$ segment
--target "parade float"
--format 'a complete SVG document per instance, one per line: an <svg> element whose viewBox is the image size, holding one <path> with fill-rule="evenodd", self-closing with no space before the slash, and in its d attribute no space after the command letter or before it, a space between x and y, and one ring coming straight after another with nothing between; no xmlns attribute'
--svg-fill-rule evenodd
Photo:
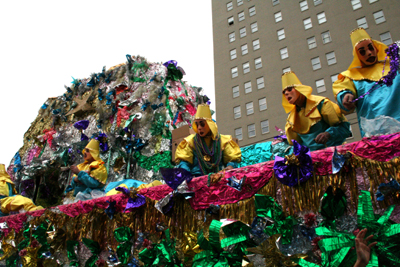
<svg viewBox="0 0 400 267"><path fill-rule="evenodd" d="M400 133L369 137L359 141L312 152L297 143L290 147L281 133L274 141L241 148L243 157L240 168L220 173L218 180L205 176L195 178L183 169L174 169L172 154L177 139L173 140L171 132L191 124L197 105L209 101L200 89L182 81L184 71L174 60L161 64L147 62L145 58L127 55L127 62L92 75L86 79L75 79L62 96L48 99L39 110L39 114L24 136L24 144L15 155L7 170L19 193L46 208L31 212L20 211L0 218L1 244L0 262L8 266L297 266L353 266L356 260L355 234L366 227L378 243L372 250L370 266L397 266L400 262L400 184ZM107 184L113 184L116 195L95 194L70 199L62 194L71 180L69 166L82 162L82 150L92 138L100 142L101 158L106 164L108 175ZM135 180L132 186L117 186L130 180ZM154 186L157 179L163 184Z"/></svg>

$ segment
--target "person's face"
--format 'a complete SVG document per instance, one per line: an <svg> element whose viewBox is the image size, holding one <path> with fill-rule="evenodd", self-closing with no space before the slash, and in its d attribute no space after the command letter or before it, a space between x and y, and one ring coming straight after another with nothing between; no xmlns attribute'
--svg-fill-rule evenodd
<svg viewBox="0 0 400 267"><path fill-rule="evenodd" d="M300 93L293 87L289 87L283 91L283 93L287 101L291 104L295 104L298 99L300 95Z"/></svg>
<svg viewBox="0 0 400 267"><path fill-rule="evenodd" d="M84 160L90 162L94 161L94 159L87 148L86 150L85 148L84 153Z"/></svg>
<svg viewBox="0 0 400 267"><path fill-rule="evenodd" d="M195 120L195 125L196 123L198 134L201 136L199 137L204 137L210 133L210 129L206 121L207 120L200 119L199 120Z"/></svg>
<svg viewBox="0 0 400 267"><path fill-rule="evenodd" d="M377 53L376 48L371 40L365 40L356 45L356 51L359 58L363 65L368 66L372 65L376 63L378 59L377 57Z"/></svg>

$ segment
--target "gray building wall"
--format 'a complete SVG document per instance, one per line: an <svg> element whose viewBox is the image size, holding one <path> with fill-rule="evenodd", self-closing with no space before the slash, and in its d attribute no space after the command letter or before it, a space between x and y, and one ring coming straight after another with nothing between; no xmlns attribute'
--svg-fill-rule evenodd
<svg viewBox="0 0 400 267"><path fill-rule="evenodd" d="M342 0L307 0L308 9L301 12L299 0L212 0L214 51L216 117L220 133L235 135L235 129L242 129L242 137L239 142L240 146L244 146L273 139L278 133L274 126L284 129L287 116L282 106L281 77L284 68L290 67L296 74L302 83L313 87L313 94L325 96L336 102L333 96L331 77L347 69L352 60L352 49L349 34L352 30L358 27L357 19L365 17L368 25L367 31L373 39L381 40L380 34L389 32L391 37L392 41L400 40L400 17L398 13L400 9L400 0L362 0L358 1ZM347 142L353 142L361 139L356 114L346 116L351 124L353 135ZM385 21L377 24L374 18L374 12L383 11ZM326 91L318 93L316 87L316 82L322 78L325 84ZM313 70L311 58L320 57L321 69ZM326 54L334 51L336 58L336 63L328 65ZM306 39L314 36L316 41L316 47L310 50ZM260 112L258 101L266 97L267 109ZM246 115L246 103L253 102L254 114ZM321 33L330 32L331 41L323 44ZM305 30L303 19L311 18L312 28ZM268 120L269 130L262 134L261 122ZM234 107L240 107L241 111L241 118L234 119ZM255 124L255 137L249 137L248 126ZM280 49L287 47L289 57L281 59ZM325 12L326 22L319 24L317 15ZM264 78L264 88L257 89L257 78ZM248 52L245 56L241 54L241 47L244 43L248 45ZM251 82L252 91L246 94L244 86L246 82ZM285 39L278 40L277 31L283 29L285 33ZM250 71L244 74L242 65L248 61L250 65ZM260 43L260 49L253 51L253 41L258 39ZM261 58L262 67L258 69L254 68L256 58ZM238 67L238 77L232 78L231 71L233 67ZM232 89L239 85L239 96L234 98ZM282 20L278 22L274 21L276 12L281 12ZM250 25L257 22L258 31L252 33ZM240 34L240 28L246 28L246 36L241 39ZM236 59L230 59L230 52L236 48ZM228 35L235 32L235 41L230 42ZM255 15L250 16L249 9L255 6ZM233 24L229 25L227 20L231 17L235 18ZM238 15L244 11L244 20L240 21ZM232 2L232 9L228 11L227 4ZM353 10L352 4L356 5L357 9ZM243 3L238 7L238 1Z"/></svg>

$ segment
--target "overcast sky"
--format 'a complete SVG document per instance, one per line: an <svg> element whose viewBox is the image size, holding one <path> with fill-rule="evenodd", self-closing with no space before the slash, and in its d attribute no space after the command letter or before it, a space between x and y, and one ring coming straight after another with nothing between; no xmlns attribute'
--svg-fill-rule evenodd
<svg viewBox="0 0 400 267"><path fill-rule="evenodd" d="M14 155L23 144L23 135L38 114L38 111L47 98L61 95L65 92L64 85L71 85L72 78L88 78L92 72L100 72L103 66L109 67L126 62L125 54L145 56L149 62L163 62L173 59L187 72L183 80L194 86L202 87L211 99L214 107L214 79L211 0L154 0L74 1L51 1L0 1L0 14L1 47L0 52L1 102L0 109L2 129L0 133L0 163L8 165Z"/></svg>

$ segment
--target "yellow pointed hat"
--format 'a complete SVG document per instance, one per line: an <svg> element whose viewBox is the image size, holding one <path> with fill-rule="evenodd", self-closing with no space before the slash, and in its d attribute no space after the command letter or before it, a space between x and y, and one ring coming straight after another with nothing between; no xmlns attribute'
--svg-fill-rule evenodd
<svg viewBox="0 0 400 267"><path fill-rule="evenodd" d="M218 129L217 125L212 119L211 111L209 105L205 104L199 104L197 107L197 112L196 112L194 120L202 119L205 120L209 127L212 133L212 138L214 139L217 137L218 133ZM193 129L197 134L198 132L197 127L194 121L193 121L192 125Z"/></svg>
<svg viewBox="0 0 400 267"><path fill-rule="evenodd" d="M7 172L4 164L0 164L0 180L2 180L8 182L12 184L14 184L11 180L10 176Z"/></svg>
<svg viewBox="0 0 400 267"><path fill-rule="evenodd" d="M100 145L99 141L95 139L92 139L87 145L85 148L86 149L88 149L93 158L97 161L100 160L101 162L100 153L100 149L99 145ZM84 151L81 152L84 153Z"/></svg>
<svg viewBox="0 0 400 267"><path fill-rule="evenodd" d="M371 40L377 50L378 61L383 60L384 60L386 56L385 49L388 48L386 45L379 41L373 40L365 30L364 28L355 28L350 34L353 50L353 60L348 69L349 70L355 67L359 67L363 65L362 64L358 57L356 50L356 46L361 42L367 40Z"/></svg>
<svg viewBox="0 0 400 267"><path fill-rule="evenodd" d="M294 88L303 95L307 98L310 98L312 92L312 88L310 86L302 85L302 84L294 72L290 71L283 74L282 75L282 92L286 89L290 87ZM284 108L286 113L289 113L296 106L294 105L289 103L285 97L283 93L282 95L282 105Z"/></svg>

